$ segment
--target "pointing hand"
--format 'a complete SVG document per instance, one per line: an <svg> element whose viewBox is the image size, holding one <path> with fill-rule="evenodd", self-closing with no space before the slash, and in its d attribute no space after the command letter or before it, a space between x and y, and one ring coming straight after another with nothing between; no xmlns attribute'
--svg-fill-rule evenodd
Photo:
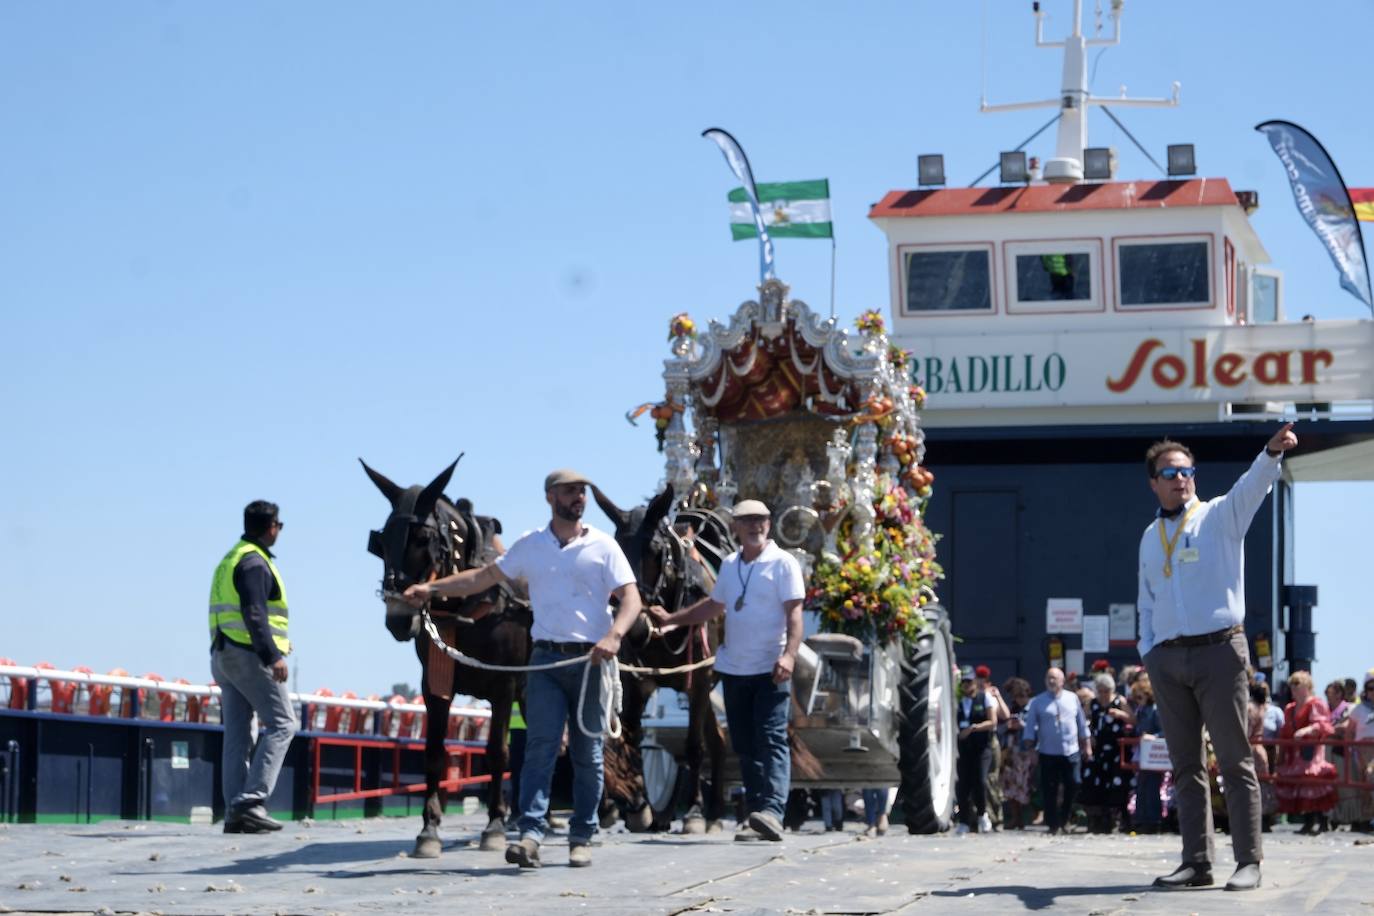
<svg viewBox="0 0 1374 916"><path fill-rule="evenodd" d="M1292 429L1294 424L1290 422L1285 424L1268 442L1266 447L1269 452L1278 453L1287 451L1297 446L1298 440Z"/></svg>

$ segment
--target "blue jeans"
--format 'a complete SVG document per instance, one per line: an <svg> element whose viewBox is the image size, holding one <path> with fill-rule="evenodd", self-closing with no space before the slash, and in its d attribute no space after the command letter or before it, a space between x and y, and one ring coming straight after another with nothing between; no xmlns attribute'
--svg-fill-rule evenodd
<svg viewBox="0 0 1374 916"><path fill-rule="evenodd" d="M766 812L782 819L790 782L790 749L786 732L791 696L790 681L777 686L769 673L747 676L723 674L719 676L724 688L725 708L732 746L739 758L748 813Z"/></svg>
<svg viewBox="0 0 1374 916"><path fill-rule="evenodd" d="M598 825L598 811L603 785L601 734L605 727L605 714L600 705L601 665L593 665L587 675L584 727L598 736L590 739L577 727L576 718L586 665L578 664L549 670L528 672L526 688L526 743L519 783L520 836L541 842L548 828L547 819L553 773L566 724L569 732L569 752L573 768L574 813L569 825L570 844L588 844ZM530 658L530 665L547 664L574 656L536 647Z"/></svg>
<svg viewBox="0 0 1374 916"><path fill-rule="evenodd" d="M875 826L879 818L887 813L889 789L864 789L862 795L864 803L866 824L870 826Z"/></svg>

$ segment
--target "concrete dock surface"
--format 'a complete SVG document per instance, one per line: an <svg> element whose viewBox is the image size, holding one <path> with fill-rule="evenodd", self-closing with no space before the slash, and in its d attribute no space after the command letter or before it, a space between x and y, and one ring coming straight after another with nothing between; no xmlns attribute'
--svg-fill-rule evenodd
<svg viewBox="0 0 1374 916"><path fill-rule="evenodd" d="M384 912L410 914L499 913L510 914L876 914L1053 912L1092 914L1374 914L1374 840L1348 831L1304 838L1286 826L1267 836L1262 889L1238 895L1220 887L1233 869L1226 837L1220 836L1215 888L1169 892L1150 889L1151 879L1176 867L1180 846L1178 836L1049 836L1041 829L980 835L909 836L897 826L884 837L863 837L853 824L844 832L790 832L783 843L733 842L733 830L707 836L626 833L621 826L598 835L591 868L568 868L566 835L551 835L542 849L543 868L523 871L475 845L484 816L448 816L444 826L445 850L437 861L408 858L419 818L294 822L275 835L224 835L217 826L110 821L87 825L0 825L0 913L318 914Z"/></svg>

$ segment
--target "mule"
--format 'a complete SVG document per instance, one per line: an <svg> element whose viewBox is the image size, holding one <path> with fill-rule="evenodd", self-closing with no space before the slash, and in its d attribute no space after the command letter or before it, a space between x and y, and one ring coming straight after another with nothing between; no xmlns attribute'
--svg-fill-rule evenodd
<svg viewBox="0 0 1374 916"><path fill-rule="evenodd" d="M691 672L662 675L638 675L623 671L622 742L606 742L606 797L619 808L630 830L667 829L678 800L688 807L683 819L684 834L719 831L724 807L725 740L710 699L715 680L712 668L704 667ZM675 523L691 523L695 533L684 538L666 520L674 495L670 486L646 505L629 511L622 510L597 488L592 489L597 503L614 525L615 536L633 569L645 604L658 604L673 612L709 595L722 559L735 549L727 519L709 510L683 509ZM647 801L639 746L643 737L642 716L650 696L659 686L677 690L689 697L689 722L683 768L679 781L683 794L668 811L655 814ZM648 616L642 614L622 644L620 660L638 666L665 669L686 665L713 656L721 636L721 620L663 634L653 633ZM603 820L609 814L603 804Z"/></svg>
<svg viewBox="0 0 1374 916"><path fill-rule="evenodd" d="M508 732L513 702L523 702L524 674L482 671L453 661L422 627L420 613L399 598L407 587L488 563L498 554L500 525L494 518L474 515L467 501L450 502L443 494L457 465L457 460L427 485L402 488L361 462L367 474L393 507L381 530L371 532L368 550L384 560L383 593L387 600L386 627L398 641L413 640L422 671L422 694L426 711L424 766L426 784L422 826L412 855L417 858L437 858L442 848L439 831L447 796L443 786L450 763L445 743L451 703L457 693L490 701L491 713L485 755L486 771L491 777L486 798L489 821L480 838L482 850L504 851L507 808L502 789L503 776L508 766ZM529 607L504 584L472 597L435 599L429 609L441 639L471 657L494 665L526 666L531 650Z"/></svg>

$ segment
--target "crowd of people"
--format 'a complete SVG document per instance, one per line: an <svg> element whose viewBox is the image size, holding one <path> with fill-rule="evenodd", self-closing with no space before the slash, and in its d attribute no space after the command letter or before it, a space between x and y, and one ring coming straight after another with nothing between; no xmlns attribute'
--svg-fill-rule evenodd
<svg viewBox="0 0 1374 916"><path fill-rule="evenodd" d="M1054 833L1154 833L1177 828L1176 799L1171 772L1141 767L1143 743L1164 736L1148 670L1132 664L1117 672L1100 659L1087 676L1065 675L1058 667L1047 670L1043 691L1034 695L1027 680L1013 676L997 687L987 666L967 667L960 672L956 830L974 832L1044 826ZM1308 671L1296 671L1284 682L1278 703L1263 672L1251 674L1248 716L1255 768L1260 779L1263 828L1267 832L1281 816L1302 824L1300 832L1312 834L1339 828L1374 833L1374 747L1358 743L1374 741L1374 672L1371 668L1361 683L1352 678L1332 680L1319 695ZM1219 824L1225 824L1224 781L1218 775L1209 743L1213 812ZM1365 786L1337 786L1339 782L1364 782ZM1339 742L1357 742L1346 749Z"/></svg>

